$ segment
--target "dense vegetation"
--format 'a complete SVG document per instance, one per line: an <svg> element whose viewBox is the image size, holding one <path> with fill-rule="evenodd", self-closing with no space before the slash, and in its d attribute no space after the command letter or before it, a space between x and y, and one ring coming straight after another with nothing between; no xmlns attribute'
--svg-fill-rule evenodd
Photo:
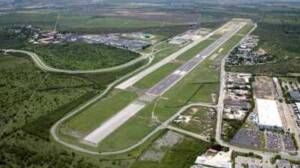
<svg viewBox="0 0 300 168"><path fill-rule="evenodd" d="M78 158L75 154L56 147L57 145L50 142L49 131L50 127L59 119L74 108L83 103L106 88L107 84L135 69L143 63L139 64L118 72L89 75L69 75L50 73L41 71L34 66L31 60L21 54L11 55L7 55L0 53L0 92L1 96L0 105L1 112L0 117L0 128L1 132L0 151L0 167L4 166L9 167L18 166L40 166L48 164L50 160L53 167L68 167L72 165L75 167L98 167L80 159L73 159Z"/></svg>
<svg viewBox="0 0 300 168"><path fill-rule="evenodd" d="M138 57L139 55L130 51L116 48L98 44L76 43L67 43L63 44L38 45L31 45L25 48L25 50L31 51L35 53L41 57L45 62L51 66L58 68L65 69L89 69L87 70L94 69L107 68L123 64L128 62Z"/></svg>

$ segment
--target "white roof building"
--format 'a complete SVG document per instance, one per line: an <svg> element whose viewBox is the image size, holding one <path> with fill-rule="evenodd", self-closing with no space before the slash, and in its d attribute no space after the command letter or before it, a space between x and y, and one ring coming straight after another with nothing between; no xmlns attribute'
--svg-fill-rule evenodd
<svg viewBox="0 0 300 168"><path fill-rule="evenodd" d="M194 167L198 168L199 167L203 167L201 166L207 167L207 166L219 168L231 168L232 166L231 157L232 151L225 152L221 151L216 154L217 155L212 156L208 156L202 155L204 156L198 156L195 162L196 165Z"/></svg>
<svg viewBox="0 0 300 168"><path fill-rule="evenodd" d="M258 116L258 124L261 126L271 128L281 128L283 127L277 104L275 100L260 99L256 99L257 110Z"/></svg>
<svg viewBox="0 0 300 168"><path fill-rule="evenodd" d="M296 103L296 106L299 112L300 112L300 103Z"/></svg>

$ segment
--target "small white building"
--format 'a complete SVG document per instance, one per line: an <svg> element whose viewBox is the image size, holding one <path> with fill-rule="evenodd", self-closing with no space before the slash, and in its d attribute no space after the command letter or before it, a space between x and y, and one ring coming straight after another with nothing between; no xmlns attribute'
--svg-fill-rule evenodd
<svg viewBox="0 0 300 168"><path fill-rule="evenodd" d="M225 168L231 168L232 166L231 157L232 151L225 152L221 151L214 155L207 155L205 154L201 156L198 156L195 162L195 165L191 167L193 168L208 167Z"/></svg>
<svg viewBox="0 0 300 168"><path fill-rule="evenodd" d="M275 100L261 99L256 99L256 105L258 116L258 123L261 128L274 129L282 129L283 126L280 115L279 113L277 104Z"/></svg>

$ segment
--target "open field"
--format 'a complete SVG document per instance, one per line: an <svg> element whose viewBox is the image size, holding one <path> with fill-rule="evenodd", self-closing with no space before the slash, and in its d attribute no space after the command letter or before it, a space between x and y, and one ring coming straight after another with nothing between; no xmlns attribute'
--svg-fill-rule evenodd
<svg viewBox="0 0 300 168"><path fill-rule="evenodd" d="M24 12L22 13L12 13L5 15L0 16L0 24L4 26L19 25L31 25L35 26L40 27L47 30L53 30L57 21L57 30L61 32L86 33L111 33L141 31L148 32L154 34L159 34L163 36L168 37L175 35L182 32L186 30L190 27L190 23L179 22L161 21L156 19L150 20L145 20L134 17L107 16L99 16L98 14L94 14L88 15L85 13L81 15L72 13L64 12Z"/></svg>
<svg viewBox="0 0 300 168"><path fill-rule="evenodd" d="M116 17L101 17L85 15L79 15L77 16L61 13L58 21L59 29L65 30L69 28L70 29L79 29L90 28L88 29L99 28L105 29L108 28L117 28L115 29L122 28L126 29L135 28L142 28L153 27L166 26L175 25L171 23L155 21L146 21L134 19L128 19ZM16 13L5 15L0 18L0 22L2 25L21 24L31 24L35 26L39 26L49 28L53 28L57 20L57 13L30 13Z"/></svg>
<svg viewBox="0 0 300 168"><path fill-rule="evenodd" d="M217 67L220 63L221 59L206 59L197 67L189 74L172 88L164 94L156 101L148 105L137 114L128 121L100 143L98 147L101 151L113 151L122 149L134 144L145 136L157 127L157 123L151 119L152 111L161 123L174 114L182 107L190 103L197 102L201 102L214 103L212 97L217 96L218 91L219 87L219 71ZM243 37L239 35L235 35L227 42L221 47L225 49L222 52L226 53Z"/></svg>
<svg viewBox="0 0 300 168"><path fill-rule="evenodd" d="M185 117L189 118L187 122L184 121L180 122L175 122L173 121L172 125L198 134L209 137L214 137L216 124L216 110L212 108L204 107L200 106L196 106L189 109L182 113L182 116L187 116Z"/></svg>

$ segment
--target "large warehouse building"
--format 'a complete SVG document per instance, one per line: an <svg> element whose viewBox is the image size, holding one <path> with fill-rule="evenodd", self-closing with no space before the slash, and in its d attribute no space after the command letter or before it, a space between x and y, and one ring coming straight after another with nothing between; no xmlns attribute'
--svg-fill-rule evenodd
<svg viewBox="0 0 300 168"><path fill-rule="evenodd" d="M282 129L283 125L282 124L281 118L279 113L277 104L275 100L261 99L256 99L257 110L258 116L258 123L261 128L274 129Z"/></svg>

